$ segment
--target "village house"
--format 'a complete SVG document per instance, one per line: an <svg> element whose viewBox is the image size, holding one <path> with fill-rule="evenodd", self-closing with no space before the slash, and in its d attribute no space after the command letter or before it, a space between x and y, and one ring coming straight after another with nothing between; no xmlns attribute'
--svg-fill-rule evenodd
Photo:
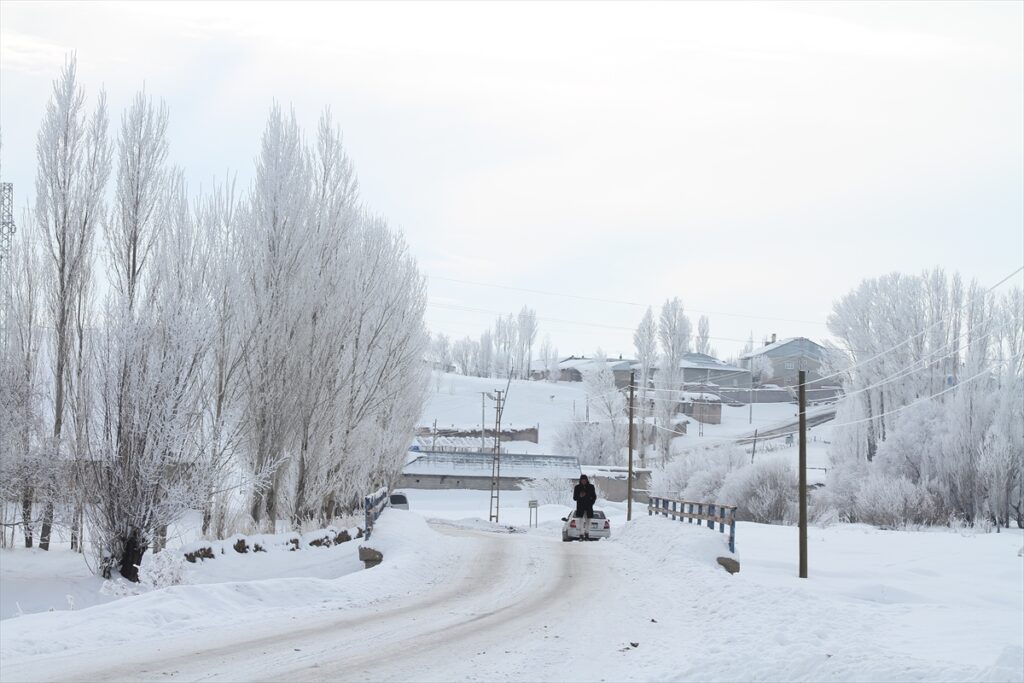
<svg viewBox="0 0 1024 683"><path fill-rule="evenodd" d="M840 390L838 379L829 377L827 349L805 337L794 337L778 340L773 333L771 341L760 347L740 356L740 363L750 371L755 381L755 386L773 386L791 389L799 384L799 371L804 369L808 388L814 392L814 400L823 400L836 395Z"/></svg>

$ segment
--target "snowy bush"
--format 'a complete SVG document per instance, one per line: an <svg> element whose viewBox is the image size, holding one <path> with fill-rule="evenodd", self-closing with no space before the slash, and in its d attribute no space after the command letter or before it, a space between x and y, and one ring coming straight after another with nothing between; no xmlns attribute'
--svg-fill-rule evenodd
<svg viewBox="0 0 1024 683"><path fill-rule="evenodd" d="M150 589L158 589L170 586L186 584L190 582L190 573L186 559L180 554L165 551L149 556L139 569L139 583Z"/></svg>
<svg viewBox="0 0 1024 683"><path fill-rule="evenodd" d="M758 460L753 464L731 472L727 477L718 494L721 502L737 506L737 518L741 520L768 523L788 521L790 508L797 499L797 476L794 468L786 459L774 457Z"/></svg>
<svg viewBox="0 0 1024 683"><path fill-rule="evenodd" d="M530 495L542 505L551 504L573 506L572 493L572 483L560 478L533 479L528 488Z"/></svg>
<svg viewBox="0 0 1024 683"><path fill-rule="evenodd" d="M933 501L927 492L904 477L890 476L873 470L862 482L858 491L854 508L856 520L889 529L901 528L910 523L922 524L935 523L938 519Z"/></svg>
<svg viewBox="0 0 1024 683"><path fill-rule="evenodd" d="M656 495L681 498L699 502L713 502L718 496L719 491L729 473L744 466L748 459L747 454L739 446L727 445L726 446L702 448L683 452L678 454L662 467L655 467L652 472L651 481L651 492ZM718 500L724 504L730 501Z"/></svg>
<svg viewBox="0 0 1024 683"><path fill-rule="evenodd" d="M618 452L621 447L618 442L616 433L610 424L594 422L595 423L569 423L558 435L556 441L559 451L567 455L575 456L581 465L611 465L618 464Z"/></svg>

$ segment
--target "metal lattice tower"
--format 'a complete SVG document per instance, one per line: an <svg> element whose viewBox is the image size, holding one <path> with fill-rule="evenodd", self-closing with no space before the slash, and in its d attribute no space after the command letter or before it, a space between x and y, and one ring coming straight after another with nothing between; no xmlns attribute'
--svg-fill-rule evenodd
<svg viewBox="0 0 1024 683"><path fill-rule="evenodd" d="M13 219L13 187L12 183L0 183L0 264L4 263L8 260L10 252L12 240L16 228Z"/></svg>
<svg viewBox="0 0 1024 683"><path fill-rule="evenodd" d="M10 254L13 237L16 229L13 217L13 183L0 183L0 348L6 347L7 337L7 321L10 309L10 283L8 279L10 275Z"/></svg>

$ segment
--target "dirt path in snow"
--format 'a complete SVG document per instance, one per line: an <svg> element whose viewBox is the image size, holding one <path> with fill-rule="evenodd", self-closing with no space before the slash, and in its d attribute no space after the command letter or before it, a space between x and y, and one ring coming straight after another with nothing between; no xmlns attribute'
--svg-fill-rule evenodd
<svg viewBox="0 0 1024 683"><path fill-rule="evenodd" d="M120 648L116 655L108 651L47 658L42 680L109 681L130 680L450 680L454 668L468 667L476 672L475 678L487 678L486 673L473 668L474 658L495 655L495 649L510 646L528 631L550 629L552 638L560 638L564 619L574 603L586 597L577 573L599 552L598 544L567 544L546 536L490 533L439 528L441 532L471 538L459 575L424 595L391 601L375 609L360 609L329 619L318 617L313 625L287 621L272 630L273 615L262 616L257 631L264 635L218 642L211 638L207 647L171 640ZM27 667L20 671L9 671L19 680L32 680L35 674Z"/></svg>

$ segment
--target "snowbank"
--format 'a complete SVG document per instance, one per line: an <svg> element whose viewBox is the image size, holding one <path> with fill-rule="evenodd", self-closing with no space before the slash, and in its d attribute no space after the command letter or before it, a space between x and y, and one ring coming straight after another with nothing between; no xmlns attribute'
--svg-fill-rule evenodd
<svg viewBox="0 0 1024 683"><path fill-rule="evenodd" d="M648 565L659 568L670 565L681 571L695 571L700 567L713 568L717 571L724 571L717 563L717 557L728 557L740 562L738 554L729 552L727 535L707 527L649 516L644 511L642 516L635 517L632 521L626 522L613 533L611 541L643 556Z"/></svg>
<svg viewBox="0 0 1024 683"><path fill-rule="evenodd" d="M4 622L0 660L93 647L100 641L110 644L127 643L141 639L167 637L182 633L209 632L255 620L270 612L283 618L310 619L322 614L358 607L428 588L441 580L456 559L454 551L459 541L434 532L420 516L401 510L389 509L378 519L369 545L385 554L382 566L364 571L357 557L360 539L327 548L296 552L237 553L230 549L215 559L199 563L189 576L191 584L168 587L79 610L24 615Z"/></svg>

